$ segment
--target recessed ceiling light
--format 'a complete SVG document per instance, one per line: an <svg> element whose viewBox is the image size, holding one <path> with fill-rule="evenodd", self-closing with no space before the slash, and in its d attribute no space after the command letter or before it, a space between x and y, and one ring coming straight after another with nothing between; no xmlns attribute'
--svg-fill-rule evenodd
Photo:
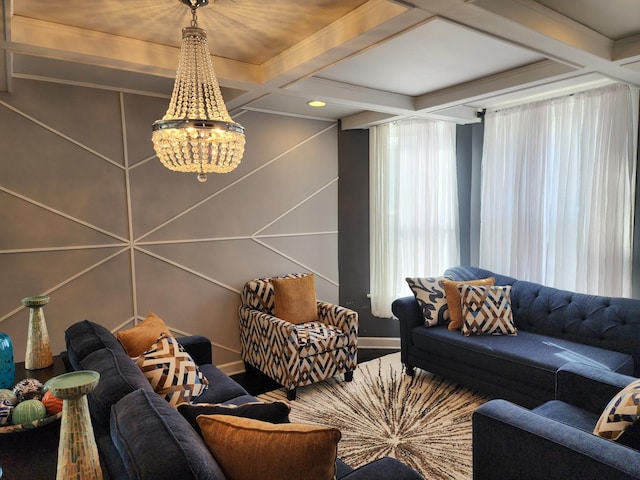
<svg viewBox="0 0 640 480"><path fill-rule="evenodd" d="M307 104L312 107L322 107L326 106L326 102L319 100L314 100L307 102Z"/></svg>

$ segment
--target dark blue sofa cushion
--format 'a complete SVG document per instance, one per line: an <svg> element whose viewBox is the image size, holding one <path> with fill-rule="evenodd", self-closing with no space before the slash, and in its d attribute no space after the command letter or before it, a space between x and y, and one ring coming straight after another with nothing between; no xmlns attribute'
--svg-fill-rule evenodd
<svg viewBox="0 0 640 480"><path fill-rule="evenodd" d="M474 336L466 337L457 331L450 331L444 326L428 327L420 326L412 329L412 342L418 348L439 356L445 361L449 360L453 363L472 365L476 368L500 378L504 378L553 392L555 388L556 371L563 365L569 362L581 362L625 374L633 374L633 361L629 355L519 330L518 336Z"/></svg>
<svg viewBox="0 0 640 480"><path fill-rule="evenodd" d="M345 471L344 475L339 469L337 477L342 480L387 480L391 479L396 480L424 480L422 476L406 465L395 459L390 457L382 457L356 469L350 472Z"/></svg>
<svg viewBox="0 0 640 480"><path fill-rule="evenodd" d="M134 361L122 350L116 350L105 348L87 355L80 363L81 369L97 371L100 375L100 380L95 388L88 396L89 405L94 421L108 426L112 405L128 394L139 389L145 389L155 394L150 384Z"/></svg>
<svg viewBox="0 0 640 480"><path fill-rule="evenodd" d="M531 410L539 415L579 429L589 433L592 433L599 418L599 416L573 405L557 400L551 400Z"/></svg>
<svg viewBox="0 0 640 480"><path fill-rule="evenodd" d="M111 417L111 436L131 479L179 480L225 480L224 475L201 439L179 412L154 392L141 389L127 395L113 406Z"/></svg>
<svg viewBox="0 0 640 480"><path fill-rule="evenodd" d="M103 326L87 320L83 320L72 325L65 331L65 338L68 355L68 359L72 367L76 370L80 369L80 362L88 355L98 350L105 348L124 351L123 347L111 332Z"/></svg>
<svg viewBox="0 0 640 480"><path fill-rule="evenodd" d="M594 346L604 349L626 353L640 360L640 303L637 299L609 297L583 294L546 287L532 282L518 281L513 284L511 298L515 324L518 329ZM637 359L633 373L640 374L640 363Z"/></svg>
<svg viewBox="0 0 640 480"><path fill-rule="evenodd" d="M209 382L209 388L195 399L192 399L192 403L225 403L238 397L243 397L239 403L234 401L233 404L238 404L257 401L256 397L251 397L245 389L215 366L211 364L199 365L201 372L205 375Z"/></svg>

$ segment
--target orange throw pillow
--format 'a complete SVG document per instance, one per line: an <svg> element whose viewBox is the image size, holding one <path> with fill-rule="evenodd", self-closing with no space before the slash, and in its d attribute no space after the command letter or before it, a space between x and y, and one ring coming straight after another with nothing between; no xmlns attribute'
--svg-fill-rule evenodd
<svg viewBox="0 0 640 480"><path fill-rule="evenodd" d="M277 278L270 279L274 288L274 314L276 317L294 324L317 321L318 317L317 308L315 286L315 279L313 273L302 277L286 278L287 279Z"/></svg>
<svg viewBox="0 0 640 480"><path fill-rule="evenodd" d="M462 281L442 280L441 282L444 288L449 312L450 321L447 328L452 331L461 329L463 325L463 321L461 305L461 295L457 285L465 284L479 286L493 286L495 283L495 277L487 277L489 278L469 281Z"/></svg>
<svg viewBox="0 0 640 480"><path fill-rule="evenodd" d="M274 424L253 419L224 415L199 415L196 419L206 444L222 469L227 478L235 480L308 480L335 480L337 447L341 434L339 430L331 427L290 423Z"/></svg>
<svg viewBox="0 0 640 480"><path fill-rule="evenodd" d="M149 349L158 339L161 335L172 336L163 320L153 313L149 313L143 322L137 325L132 329L120 331L116 334L117 338L123 346L130 357L137 357Z"/></svg>

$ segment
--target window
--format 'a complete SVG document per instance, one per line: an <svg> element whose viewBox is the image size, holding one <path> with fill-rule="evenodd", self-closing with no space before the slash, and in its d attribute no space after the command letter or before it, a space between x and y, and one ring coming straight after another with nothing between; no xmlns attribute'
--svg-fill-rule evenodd
<svg viewBox="0 0 640 480"><path fill-rule="evenodd" d="M456 127L454 123L416 119L377 126L370 129L370 156L371 160L370 185L371 198L370 205L371 299L373 314L380 317L391 317L391 303L396 298L410 294L405 277L440 275L446 268L459 263L459 236L456 161Z"/></svg>
<svg viewBox="0 0 640 480"><path fill-rule="evenodd" d="M494 271L559 288L595 294L630 296L636 165L634 157L634 126L632 92L628 86L617 84L560 98L533 103L486 114L482 172L480 251L480 266Z"/></svg>

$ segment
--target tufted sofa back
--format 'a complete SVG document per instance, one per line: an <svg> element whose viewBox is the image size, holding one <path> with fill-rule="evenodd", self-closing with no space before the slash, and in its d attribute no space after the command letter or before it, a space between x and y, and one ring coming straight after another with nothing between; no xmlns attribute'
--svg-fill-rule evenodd
<svg viewBox="0 0 640 480"><path fill-rule="evenodd" d="M444 272L457 280L468 280L492 276L496 277L496 285L512 284L511 301L515 324L518 329L629 354L634 358L634 376L640 376L640 300L634 299L590 295L561 290L526 281L522 281L474 267L453 267Z"/></svg>

